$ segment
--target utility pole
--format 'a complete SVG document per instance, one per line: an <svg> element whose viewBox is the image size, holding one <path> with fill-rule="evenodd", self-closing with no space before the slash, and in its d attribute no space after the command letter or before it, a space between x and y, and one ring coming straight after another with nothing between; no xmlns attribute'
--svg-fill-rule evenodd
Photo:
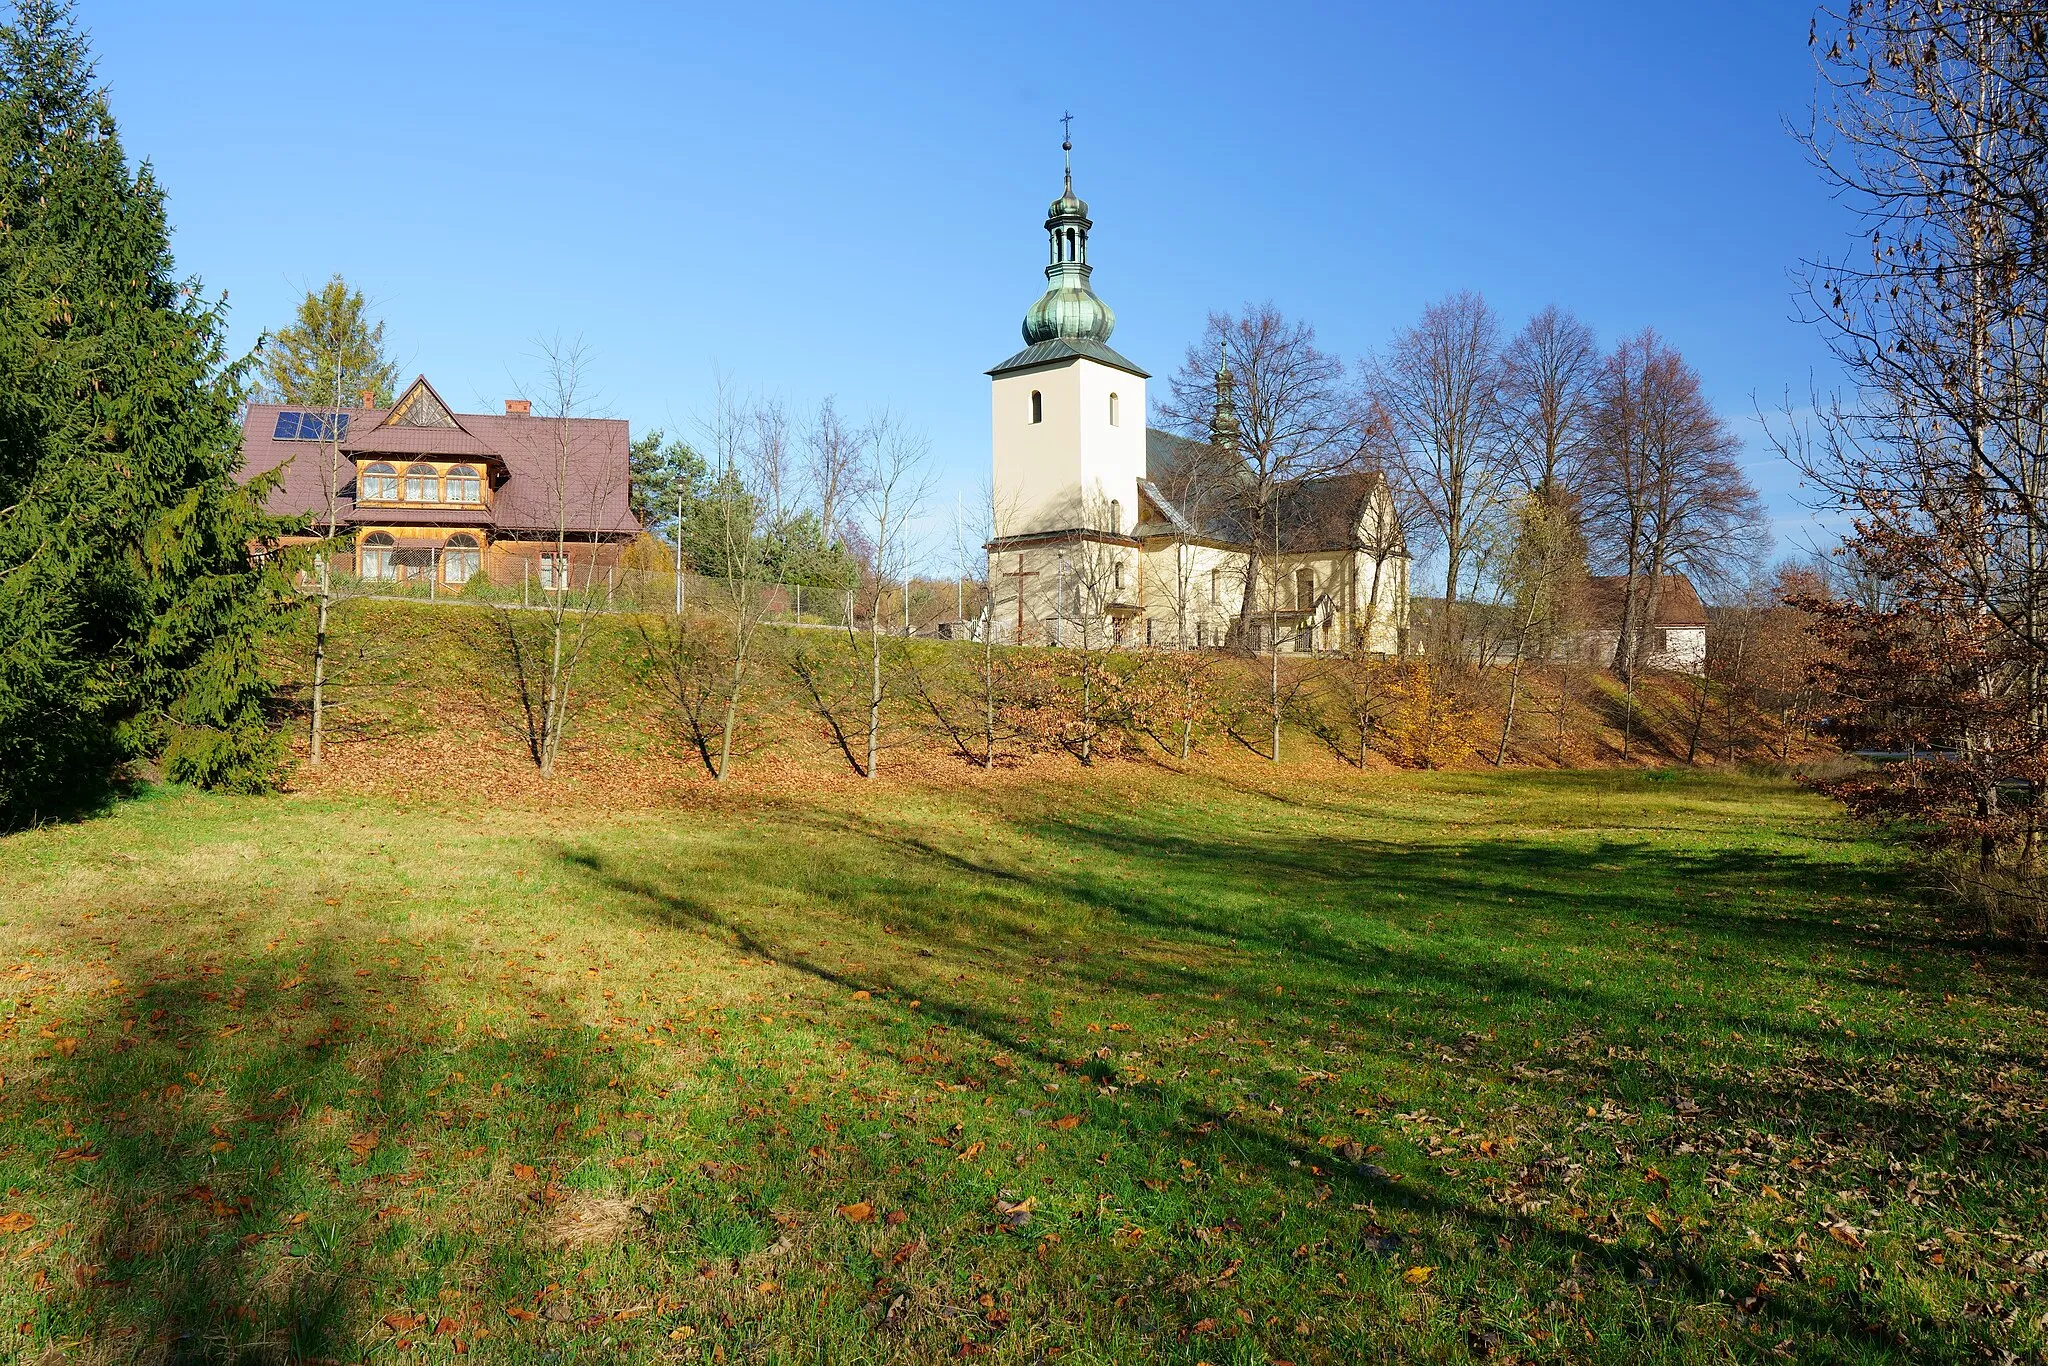
<svg viewBox="0 0 2048 1366"><path fill-rule="evenodd" d="M680 618L684 608L684 591L682 537L683 493L679 482L676 492L674 612Z"/></svg>

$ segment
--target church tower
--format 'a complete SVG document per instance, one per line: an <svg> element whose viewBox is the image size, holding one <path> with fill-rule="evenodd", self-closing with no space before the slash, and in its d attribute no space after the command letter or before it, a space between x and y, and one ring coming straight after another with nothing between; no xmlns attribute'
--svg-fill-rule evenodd
<svg viewBox="0 0 2048 1366"><path fill-rule="evenodd" d="M1082 532L1128 539L1137 523L1137 484L1146 477L1146 373L1107 345L1116 317L1091 288L1088 206L1072 191L1071 140L1063 142L1066 164L1064 191L1051 205L1045 223L1048 239L1047 289L1027 313L1023 326L1025 349L991 369L993 478L996 497L995 551L1023 537L1042 545Z"/></svg>

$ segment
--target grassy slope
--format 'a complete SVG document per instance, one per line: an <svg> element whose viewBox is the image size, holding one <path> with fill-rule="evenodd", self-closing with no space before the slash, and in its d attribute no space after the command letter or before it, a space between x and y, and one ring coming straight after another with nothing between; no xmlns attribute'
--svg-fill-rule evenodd
<svg viewBox="0 0 2048 1366"><path fill-rule="evenodd" d="M2040 1352L2044 991L2016 966L1969 953L1898 891L1882 855L1791 788L1723 777L1605 773L1370 778L1336 797L1134 769L1059 786L831 793L800 805L758 796L629 814L395 805L340 795L250 801L158 792L101 820L0 842L0 940L12 1002L0 1093L0 1324L25 1357L61 1343L83 1358L451 1355L566 1361L610 1351L727 1360L1351 1361L1378 1357L1643 1360L1973 1358L1986 1344Z"/></svg>

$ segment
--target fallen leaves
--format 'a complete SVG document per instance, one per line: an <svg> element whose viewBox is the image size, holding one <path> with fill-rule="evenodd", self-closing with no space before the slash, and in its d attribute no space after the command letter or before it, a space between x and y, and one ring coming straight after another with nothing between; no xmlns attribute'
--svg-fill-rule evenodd
<svg viewBox="0 0 2048 1366"><path fill-rule="evenodd" d="M1413 1286L1420 1286L1426 1284L1432 1277L1436 1268L1432 1266L1417 1265L1411 1267L1403 1273L1402 1280L1406 1283Z"/></svg>
<svg viewBox="0 0 2048 1366"><path fill-rule="evenodd" d="M1073 1114L1067 1114L1059 1117L1051 1121L1051 1127L1062 1130L1069 1130L1078 1126L1081 1122L1081 1117Z"/></svg>
<svg viewBox="0 0 2048 1366"><path fill-rule="evenodd" d="M370 1133L362 1133L350 1138L346 1145L349 1151L354 1154L359 1162L366 1161L378 1145L378 1137Z"/></svg>
<svg viewBox="0 0 2048 1366"><path fill-rule="evenodd" d="M838 1214L850 1223L859 1224L868 1222L875 1216L872 1204L866 1201L858 1201L837 1206Z"/></svg>
<svg viewBox="0 0 2048 1366"><path fill-rule="evenodd" d="M20 1211L14 1211L0 1216L0 1233L10 1234L23 1232L33 1227L36 1221L33 1215Z"/></svg>

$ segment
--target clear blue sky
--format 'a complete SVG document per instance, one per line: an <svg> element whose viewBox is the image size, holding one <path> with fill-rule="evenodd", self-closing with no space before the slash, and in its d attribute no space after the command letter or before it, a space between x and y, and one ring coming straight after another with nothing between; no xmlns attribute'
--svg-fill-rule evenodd
<svg viewBox="0 0 2048 1366"><path fill-rule="evenodd" d="M1784 122L1803 119L1812 89L1805 8L1791 2L1365 5L653 5L494 3L215 4L80 0L131 154L152 158L169 190L180 267L229 292L237 345L287 320L302 290L338 270L372 297L403 370L426 372L456 405L494 408L534 371L533 338L580 334L592 351L606 409L643 427L687 428L706 406L715 369L801 408L832 392L853 412L888 404L930 433L951 489L972 490L987 465L987 368L1018 348L1021 316L1042 287L1044 206L1059 191L1059 113L1074 111L1076 187L1093 209L1095 284L1119 314L1115 345L1164 383L1210 311L1266 299L1316 325L1324 345L1352 359L1381 344L1427 302L1462 287L1481 291L1512 324L1550 301L1575 309L1604 340L1653 324L1681 349L1749 440L1748 463L1791 544L1806 514L1748 414L1831 374L1818 337L1791 319L1789 272L1802 257L1841 252L1854 227L1808 169Z"/></svg>

